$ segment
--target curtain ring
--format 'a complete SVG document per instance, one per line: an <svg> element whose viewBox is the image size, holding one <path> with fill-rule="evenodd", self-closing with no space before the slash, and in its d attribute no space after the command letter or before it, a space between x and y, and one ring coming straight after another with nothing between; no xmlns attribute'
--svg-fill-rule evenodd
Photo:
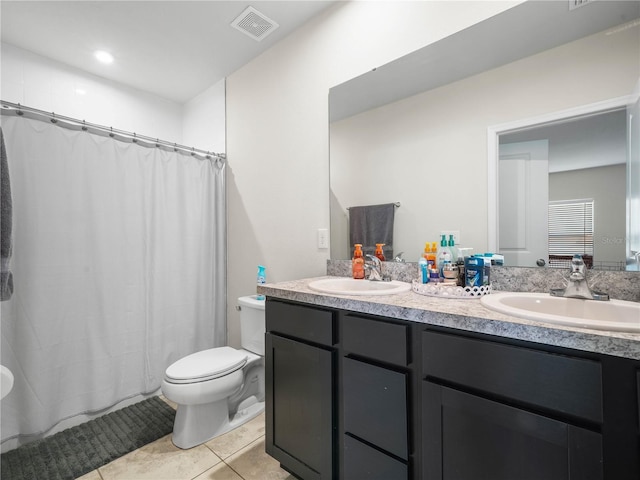
<svg viewBox="0 0 640 480"><path fill-rule="evenodd" d="M88 128L86 126L86 122L87 121L83 120L82 125L82 127L81 127L83 131L88 131Z"/></svg>
<svg viewBox="0 0 640 480"><path fill-rule="evenodd" d="M55 118L55 113L53 112L51 113L52 117L51 120L50 118L51 123L55 124L59 121Z"/></svg>

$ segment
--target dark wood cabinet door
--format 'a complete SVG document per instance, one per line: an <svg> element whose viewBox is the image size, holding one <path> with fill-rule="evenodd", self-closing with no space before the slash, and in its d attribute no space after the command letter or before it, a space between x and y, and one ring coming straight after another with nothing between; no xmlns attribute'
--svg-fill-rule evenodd
<svg viewBox="0 0 640 480"><path fill-rule="evenodd" d="M423 459L426 479L453 480L603 480L602 458L602 438L600 434L543 416L429 382L423 382Z"/></svg>
<svg viewBox="0 0 640 480"><path fill-rule="evenodd" d="M327 479L334 479L333 452L333 391L332 386L333 364L334 352L275 335L266 334L265 373L266 387L266 452L280 462L285 468L304 480Z"/></svg>
<svg viewBox="0 0 640 480"><path fill-rule="evenodd" d="M408 459L407 390L406 374L394 371L349 358L344 358L342 385L344 416L344 432L365 441L405 461Z"/></svg>

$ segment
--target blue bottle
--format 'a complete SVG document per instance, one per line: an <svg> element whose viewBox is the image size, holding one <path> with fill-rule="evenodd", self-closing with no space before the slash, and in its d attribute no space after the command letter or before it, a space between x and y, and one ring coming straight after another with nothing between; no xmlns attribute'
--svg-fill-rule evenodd
<svg viewBox="0 0 640 480"><path fill-rule="evenodd" d="M257 283L258 285L262 285L266 283L266 276L265 267L260 265L258 265L257 279ZM259 294L255 296L257 300L265 300L265 296L261 294Z"/></svg>
<svg viewBox="0 0 640 480"><path fill-rule="evenodd" d="M483 258L479 257L472 256L465 258L465 283L467 287L479 287L483 286L484 268L484 262Z"/></svg>

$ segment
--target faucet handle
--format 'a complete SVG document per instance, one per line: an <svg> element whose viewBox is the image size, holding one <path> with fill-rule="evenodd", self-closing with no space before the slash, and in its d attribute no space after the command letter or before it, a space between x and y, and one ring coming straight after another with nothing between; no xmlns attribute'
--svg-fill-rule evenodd
<svg viewBox="0 0 640 480"><path fill-rule="evenodd" d="M381 260L377 257L373 255L369 254L366 254L366 257L379 267L381 264Z"/></svg>

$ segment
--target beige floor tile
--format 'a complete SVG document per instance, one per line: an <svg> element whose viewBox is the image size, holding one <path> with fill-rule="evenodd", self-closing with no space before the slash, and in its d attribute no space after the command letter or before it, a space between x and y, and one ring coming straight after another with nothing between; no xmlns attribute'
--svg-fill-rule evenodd
<svg viewBox="0 0 640 480"><path fill-rule="evenodd" d="M242 480L242 478L227 465L223 463L220 463L197 477L193 480Z"/></svg>
<svg viewBox="0 0 640 480"><path fill-rule="evenodd" d="M182 450L174 446L171 441L171 434L164 437L99 468L103 480L190 480L222 461L210 449L202 445L186 450Z"/></svg>
<svg viewBox="0 0 640 480"><path fill-rule="evenodd" d="M262 437L230 457L225 462L245 480L294 480L294 477L289 474L281 468L276 460L266 454L265 449L265 439Z"/></svg>
<svg viewBox="0 0 640 480"><path fill-rule="evenodd" d="M261 437L265 435L265 412L241 426L206 443L206 446L210 448L217 455L224 460Z"/></svg>
<svg viewBox="0 0 640 480"><path fill-rule="evenodd" d="M88 473L82 476L77 478L76 480L103 480L101 476L98 471L99 470L95 470L93 471Z"/></svg>

